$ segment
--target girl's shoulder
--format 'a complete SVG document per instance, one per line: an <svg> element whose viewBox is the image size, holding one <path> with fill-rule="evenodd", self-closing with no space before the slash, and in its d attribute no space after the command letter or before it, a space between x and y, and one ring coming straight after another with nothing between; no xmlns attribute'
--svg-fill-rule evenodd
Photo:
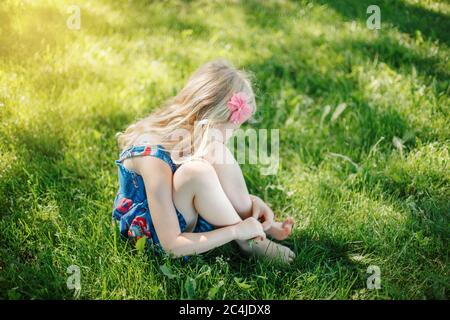
<svg viewBox="0 0 450 320"><path fill-rule="evenodd" d="M168 164L165 160L160 157L152 156L142 156L140 157L134 157L126 159L123 163L123 166L141 176L151 176L155 178L158 176L162 175L166 176L169 172L171 177L173 172Z"/></svg>
<svg viewBox="0 0 450 320"><path fill-rule="evenodd" d="M167 166L168 165L173 173L177 167L172 160L170 154L166 151L162 145L141 141L143 142L136 143L129 147L123 150L118 161L117 162L122 164L127 169L135 172L140 175L144 174L142 173L143 167L146 171L151 170L157 171L161 169L161 165ZM156 162L155 159L159 159Z"/></svg>

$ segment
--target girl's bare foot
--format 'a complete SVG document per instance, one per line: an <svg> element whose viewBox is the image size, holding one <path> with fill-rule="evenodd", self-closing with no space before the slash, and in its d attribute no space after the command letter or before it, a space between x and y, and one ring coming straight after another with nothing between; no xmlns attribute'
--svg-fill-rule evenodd
<svg viewBox="0 0 450 320"><path fill-rule="evenodd" d="M291 263L295 257L295 253L289 248L285 246L272 241L267 239L261 241L253 240L251 245L241 246L241 248L245 253L268 258L274 260L278 260L285 263Z"/></svg>
<svg viewBox="0 0 450 320"><path fill-rule="evenodd" d="M274 222L270 228L265 232L272 237L277 240L283 240L287 238L291 233L294 222L293 218L289 217L283 222Z"/></svg>

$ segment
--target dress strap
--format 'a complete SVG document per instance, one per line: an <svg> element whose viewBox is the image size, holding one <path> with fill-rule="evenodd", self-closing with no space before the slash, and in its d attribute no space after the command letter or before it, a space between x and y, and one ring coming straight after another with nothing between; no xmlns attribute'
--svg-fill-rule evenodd
<svg viewBox="0 0 450 320"><path fill-rule="evenodd" d="M119 158L115 163L122 163L126 159L134 157L147 156L153 156L159 158L168 164L171 168L174 173L177 168L177 166L172 160L169 152L167 151L160 145L138 144L140 145L133 145L125 150L121 153Z"/></svg>
<svg viewBox="0 0 450 320"><path fill-rule="evenodd" d="M122 162L126 159L139 156L155 155L158 151L158 145L132 145L132 146L126 149L121 153L118 162Z"/></svg>

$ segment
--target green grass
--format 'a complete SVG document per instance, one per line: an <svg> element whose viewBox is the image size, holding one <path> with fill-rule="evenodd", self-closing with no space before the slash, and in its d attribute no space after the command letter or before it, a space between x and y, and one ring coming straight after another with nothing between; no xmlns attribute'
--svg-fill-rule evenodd
<svg viewBox="0 0 450 320"><path fill-rule="evenodd" d="M73 299L73 292L66 287L68 266L77 264L81 270L81 299L177 299L181 298L292 299L445 299L449 297L449 256L450 170L449 161L450 5L445 1L324 1L234 1L224 5L218 2L93 1L5 1L0 6L0 299L58 298ZM281 165L277 176L261 176L258 166L242 166L251 192L267 200L278 216L292 215L298 220L292 237L285 242L298 253L295 262L287 267L242 257L233 243L184 262L142 254L118 238L110 222L113 198L117 189L115 133L149 112L180 89L190 73L202 63L222 56L255 75L259 107L257 128L279 128ZM381 9L381 31L366 29L366 7L377 3ZM81 7L81 30L67 29L67 6L75 3ZM367 269L371 264L381 267L381 290L366 289ZM340 103L348 105L336 120L331 117Z"/></svg>

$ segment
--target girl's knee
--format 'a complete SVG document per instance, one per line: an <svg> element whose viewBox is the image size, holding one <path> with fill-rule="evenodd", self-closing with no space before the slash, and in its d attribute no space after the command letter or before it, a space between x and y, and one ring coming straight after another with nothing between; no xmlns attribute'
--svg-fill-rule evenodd
<svg viewBox="0 0 450 320"><path fill-rule="evenodd" d="M200 182L205 181L209 179L213 179L217 177L215 170L211 164L205 160L201 159L192 160L187 162L183 164L175 171L173 179L174 179L174 184L177 185L183 184L189 182Z"/></svg>

